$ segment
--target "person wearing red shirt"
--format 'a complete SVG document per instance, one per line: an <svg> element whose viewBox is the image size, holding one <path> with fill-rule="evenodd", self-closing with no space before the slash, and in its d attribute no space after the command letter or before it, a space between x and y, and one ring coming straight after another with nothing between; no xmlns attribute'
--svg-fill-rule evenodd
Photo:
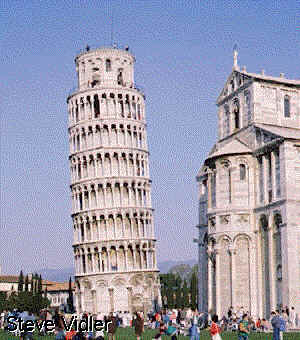
<svg viewBox="0 0 300 340"><path fill-rule="evenodd" d="M74 330L70 330L72 331L66 332L66 340L72 340L75 335L76 335L76 331Z"/></svg>
<svg viewBox="0 0 300 340"><path fill-rule="evenodd" d="M212 322L210 328L210 333L212 340L221 340L220 332L220 328L217 324L218 320L218 316L217 315L213 315L212 318Z"/></svg>
<svg viewBox="0 0 300 340"><path fill-rule="evenodd" d="M256 329L260 330L261 328L261 320L259 317L258 320L256 322Z"/></svg>

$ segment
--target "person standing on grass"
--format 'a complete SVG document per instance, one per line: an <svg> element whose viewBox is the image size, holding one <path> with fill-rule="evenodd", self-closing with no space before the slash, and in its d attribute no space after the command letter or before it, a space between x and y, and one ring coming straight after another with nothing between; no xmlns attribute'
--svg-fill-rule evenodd
<svg viewBox="0 0 300 340"><path fill-rule="evenodd" d="M238 339L241 340L248 340L249 332L249 327L248 318L247 314L243 314L242 319L239 323L238 330ZM277 340L279 340L278 338Z"/></svg>
<svg viewBox="0 0 300 340"><path fill-rule="evenodd" d="M162 320L160 322L159 328L159 332L155 335L153 339L157 340L161 340L162 336L163 335L164 335L167 328Z"/></svg>
<svg viewBox="0 0 300 340"><path fill-rule="evenodd" d="M161 314L157 312L156 311L155 318L155 322L156 320L155 324L155 328L159 328L161 320Z"/></svg>
<svg viewBox="0 0 300 340"><path fill-rule="evenodd" d="M141 336L144 331L144 320L141 312L137 312L134 324L135 333L137 338L137 340L140 340Z"/></svg>
<svg viewBox="0 0 300 340"><path fill-rule="evenodd" d="M276 314L274 311L271 314L271 322L273 329L273 340L280 340L280 317L278 312L276 310Z"/></svg>
<svg viewBox="0 0 300 340"><path fill-rule="evenodd" d="M210 333L212 340L221 340L220 332L221 332L220 328L217 323L218 323L218 317L216 314L212 316L212 322L210 328Z"/></svg>
<svg viewBox="0 0 300 340"><path fill-rule="evenodd" d="M74 340L73 337L75 337L76 333L76 331L75 330L71 330L68 332L66 332L66 340Z"/></svg>
<svg viewBox="0 0 300 340"><path fill-rule="evenodd" d="M162 318L165 325L167 327L168 324L170 320L168 313L166 310L164 310Z"/></svg>
<svg viewBox="0 0 300 340"><path fill-rule="evenodd" d="M64 340L66 339L65 334L62 328L58 327L56 329L55 340Z"/></svg>
<svg viewBox="0 0 300 340"><path fill-rule="evenodd" d="M283 340L283 332L287 331L286 330L286 321L284 317L284 312L283 310L281 315L279 315L280 319L280 340Z"/></svg>
<svg viewBox="0 0 300 340"><path fill-rule="evenodd" d="M23 339L26 340L33 340L33 334L32 330L31 332L26 329L25 330L23 334ZM34 322L36 319L32 312L30 310L27 315L23 319L25 322L30 320Z"/></svg>
<svg viewBox="0 0 300 340"><path fill-rule="evenodd" d="M295 328L296 328L296 313L294 307L291 307L290 314L289 312L290 325L292 329Z"/></svg>
<svg viewBox="0 0 300 340"><path fill-rule="evenodd" d="M192 318L191 321L191 326L189 330L189 332L190 340L199 340L199 334L198 330L197 323L194 323L194 318Z"/></svg>
<svg viewBox="0 0 300 340"><path fill-rule="evenodd" d="M166 330L166 335L171 336L171 340L177 340L177 332L178 332L176 327L172 321L170 319L169 324Z"/></svg>
<svg viewBox="0 0 300 340"><path fill-rule="evenodd" d="M96 331L95 338L95 340L104 340L104 331L102 330L98 330L100 331Z"/></svg>
<svg viewBox="0 0 300 340"><path fill-rule="evenodd" d="M116 317L114 313L110 313L110 315L108 319L108 328L107 326L108 334L108 339L111 340L115 340L115 334L117 330L117 321Z"/></svg>

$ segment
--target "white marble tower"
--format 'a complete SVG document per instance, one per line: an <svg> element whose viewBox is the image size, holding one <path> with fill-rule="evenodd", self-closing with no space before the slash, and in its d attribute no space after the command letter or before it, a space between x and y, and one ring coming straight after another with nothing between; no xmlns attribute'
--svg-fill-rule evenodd
<svg viewBox="0 0 300 340"><path fill-rule="evenodd" d="M154 308L155 303L160 304L160 289L156 257L153 217L153 211L151 203L151 181L149 177L149 154L147 145L144 94L134 83L134 66L135 58L127 49L101 48L90 50L87 46L86 50L75 57L78 86L68 97L70 157L72 205L72 216L74 232L74 247L77 312L101 312L106 314L112 311L131 311L142 310L147 311Z"/></svg>

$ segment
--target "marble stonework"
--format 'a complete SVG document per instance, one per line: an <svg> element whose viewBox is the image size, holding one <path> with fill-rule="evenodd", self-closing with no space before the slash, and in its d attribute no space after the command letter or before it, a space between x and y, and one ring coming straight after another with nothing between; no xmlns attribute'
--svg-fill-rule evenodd
<svg viewBox="0 0 300 340"><path fill-rule="evenodd" d="M69 118L69 129L72 211L74 238L73 244L75 264L76 308L78 312L108 313L114 311L126 311L133 312L140 309L146 312L154 307L155 303L160 304L160 286L157 267L152 205L151 200L151 181L149 175L149 155L147 143L144 93L134 84L134 57L127 49L107 48L100 48L93 50L88 50L76 56L75 60L78 82L78 87L67 99Z"/></svg>
<svg viewBox="0 0 300 340"><path fill-rule="evenodd" d="M289 80L282 75L275 77L251 73L239 68L235 54L234 67L217 101L218 111L218 140L207 157L197 176L199 188L199 237L196 241L199 247L199 310L216 312L221 318L231 306L235 309L242 307L254 316L269 317L271 311L281 306L295 307L296 311L300 313L300 80Z"/></svg>

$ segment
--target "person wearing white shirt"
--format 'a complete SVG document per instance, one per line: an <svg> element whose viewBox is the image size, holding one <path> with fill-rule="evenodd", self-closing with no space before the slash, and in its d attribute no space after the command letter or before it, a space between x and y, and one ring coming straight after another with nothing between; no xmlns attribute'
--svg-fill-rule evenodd
<svg viewBox="0 0 300 340"><path fill-rule="evenodd" d="M296 313L294 307L291 307L290 313L289 314L290 324L292 329L295 329L296 327Z"/></svg>

